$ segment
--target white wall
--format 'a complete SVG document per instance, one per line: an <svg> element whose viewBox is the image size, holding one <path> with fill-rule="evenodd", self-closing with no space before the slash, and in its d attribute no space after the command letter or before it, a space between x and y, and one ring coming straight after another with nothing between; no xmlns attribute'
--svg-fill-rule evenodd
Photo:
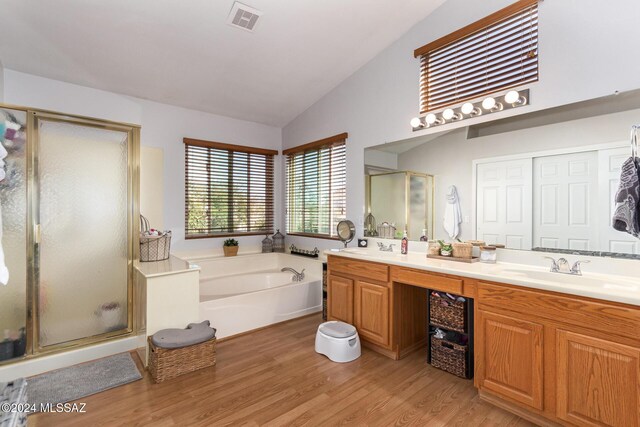
<svg viewBox="0 0 640 427"><path fill-rule="evenodd" d="M4 102L4 68L2 62L0 62L0 102Z"/></svg>
<svg viewBox="0 0 640 427"><path fill-rule="evenodd" d="M5 69L4 73L5 89L5 103L19 105L141 125L141 145L163 149L164 158L164 184L158 190L164 193L164 228L173 231L172 247L177 250L186 251L208 249L221 252L221 239L202 239L184 241L184 147L182 139L186 137L279 150L281 146L281 129L274 127L148 101L114 93L89 88ZM249 236L239 239L244 248L259 246L262 236ZM276 162L276 201L281 199L280 158ZM276 219L282 216L281 204L276 206Z"/></svg>
<svg viewBox="0 0 640 427"><path fill-rule="evenodd" d="M398 169L418 171L435 175L435 198L436 238L447 239L442 224L447 189L451 184L457 187L463 216L468 218L470 222L461 224L461 240L475 238L473 227L473 209L472 160L517 154L553 150L561 148L587 146L628 140L629 126L637 122L640 115L640 109L628 111L566 122L469 139L466 138L466 129L461 129L442 136L423 145L398 155Z"/></svg>
<svg viewBox="0 0 640 427"><path fill-rule="evenodd" d="M286 126L283 130L283 149L343 132L348 132L347 149L347 216L355 222L361 236L364 212L363 148L429 133L429 129L413 134L409 124L410 119L418 115L418 89L419 61L413 57L413 50L510 4L513 0L488 0L484 1L448 0L432 14ZM540 21L539 50L540 81L531 85L531 105L524 107L451 125L438 127L437 131L571 103L640 87L638 76L640 57L632 52L632 46L637 46L635 30L640 12L640 3L636 0L619 0L613 3L596 0L545 0L539 4ZM290 238L299 247L318 247L338 246L332 242L299 238Z"/></svg>

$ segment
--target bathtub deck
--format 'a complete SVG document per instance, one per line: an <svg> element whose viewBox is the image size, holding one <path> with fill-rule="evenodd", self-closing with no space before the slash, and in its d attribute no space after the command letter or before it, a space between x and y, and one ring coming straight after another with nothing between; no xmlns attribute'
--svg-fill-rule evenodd
<svg viewBox="0 0 640 427"><path fill-rule="evenodd" d="M142 380L85 398L87 414L37 414L29 417L29 426L146 425L165 426L260 425L324 425L353 424L382 426L395 425L528 426L532 425L518 417L479 400L471 381L460 379L427 365L423 352L418 351L399 361L394 361L365 349L361 358L349 364L335 364L314 352L314 335L321 318L319 314L298 319L219 343L217 366L201 370L161 384L153 384L147 372Z"/></svg>

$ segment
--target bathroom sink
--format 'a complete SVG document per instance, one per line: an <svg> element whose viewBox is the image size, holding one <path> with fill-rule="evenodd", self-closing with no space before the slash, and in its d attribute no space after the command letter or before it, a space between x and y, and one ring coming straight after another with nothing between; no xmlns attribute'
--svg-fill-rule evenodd
<svg viewBox="0 0 640 427"><path fill-rule="evenodd" d="M390 258L403 256L397 252L389 252L367 249L369 248L346 248L339 251L350 254L356 254L369 256L376 257L380 256L381 257Z"/></svg>
<svg viewBox="0 0 640 427"><path fill-rule="evenodd" d="M536 281L552 282L559 284L575 285L585 287L598 287L606 289L615 290L636 292L640 290L640 285L634 281L616 278L614 279L606 276L590 275L573 275L536 270L512 268L507 268L501 271L508 275Z"/></svg>

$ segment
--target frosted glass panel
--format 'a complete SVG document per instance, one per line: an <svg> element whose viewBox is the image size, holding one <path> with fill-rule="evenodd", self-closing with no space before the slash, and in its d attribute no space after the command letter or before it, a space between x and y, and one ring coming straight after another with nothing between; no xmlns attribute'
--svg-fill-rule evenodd
<svg viewBox="0 0 640 427"><path fill-rule="evenodd" d="M27 271L26 260L26 223L27 219L26 178L26 112L0 108L0 236L2 252L0 250L0 286L0 360L21 356L25 350L24 331L27 316L26 307L26 275ZM4 253L4 264L1 256ZM10 340L4 340L6 335ZM6 274L8 270L8 281Z"/></svg>
<svg viewBox="0 0 640 427"><path fill-rule="evenodd" d="M57 122L39 121L39 161L41 242L39 246L39 346L44 347L122 329L127 327L127 291L128 263L127 238L127 133Z"/></svg>

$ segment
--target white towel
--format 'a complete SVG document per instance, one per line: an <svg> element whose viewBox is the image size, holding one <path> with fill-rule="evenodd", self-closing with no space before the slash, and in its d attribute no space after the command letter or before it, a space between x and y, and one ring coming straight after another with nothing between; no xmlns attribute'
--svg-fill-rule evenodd
<svg viewBox="0 0 640 427"><path fill-rule="evenodd" d="M462 222L462 216L456 186L450 186L446 195L447 203L446 203L443 221L443 226L451 239L455 239L460 233L460 225Z"/></svg>

